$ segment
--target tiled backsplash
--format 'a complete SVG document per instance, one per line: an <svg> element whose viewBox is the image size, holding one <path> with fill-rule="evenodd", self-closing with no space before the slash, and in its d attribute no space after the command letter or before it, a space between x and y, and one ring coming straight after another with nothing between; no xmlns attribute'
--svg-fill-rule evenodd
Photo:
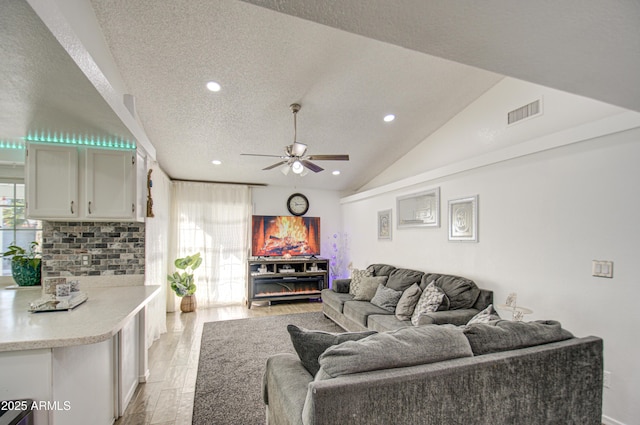
<svg viewBox="0 0 640 425"><path fill-rule="evenodd" d="M99 222L43 222L43 233L42 256L43 260L42 273L43 277L60 276L97 276L120 275L144 275L145 249L145 223ZM89 255L89 265L82 265L83 255Z"/></svg>

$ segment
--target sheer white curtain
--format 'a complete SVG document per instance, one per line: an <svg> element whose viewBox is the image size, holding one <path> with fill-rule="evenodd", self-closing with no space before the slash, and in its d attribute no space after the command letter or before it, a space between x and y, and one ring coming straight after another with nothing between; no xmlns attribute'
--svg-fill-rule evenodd
<svg viewBox="0 0 640 425"><path fill-rule="evenodd" d="M251 194L249 186L190 182L172 182L172 212L171 216L172 228L171 258L173 259L200 252L203 258L203 263L195 272L197 289L196 295L199 308L220 305L239 304L244 301L246 289L246 267L251 208ZM173 270L171 263L169 269Z"/></svg>

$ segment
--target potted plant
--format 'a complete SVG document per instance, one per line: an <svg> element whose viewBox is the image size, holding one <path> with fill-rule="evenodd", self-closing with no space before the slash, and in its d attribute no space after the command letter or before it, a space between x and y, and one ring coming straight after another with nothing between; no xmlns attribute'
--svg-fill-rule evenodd
<svg viewBox="0 0 640 425"><path fill-rule="evenodd" d="M184 271L180 272L176 271L172 274L168 274L168 280L172 289L173 289L177 296L182 298L181 307L181 312L193 312L196 308L197 304L195 296L196 288L193 271L201 265L202 259L199 252L185 257L176 259L174 263L176 268Z"/></svg>
<svg viewBox="0 0 640 425"><path fill-rule="evenodd" d="M11 263L12 275L18 286L33 286L41 284L41 263L40 252L36 251L39 246L38 242L34 241L30 243L28 251L13 242L2 255L2 257L12 256Z"/></svg>

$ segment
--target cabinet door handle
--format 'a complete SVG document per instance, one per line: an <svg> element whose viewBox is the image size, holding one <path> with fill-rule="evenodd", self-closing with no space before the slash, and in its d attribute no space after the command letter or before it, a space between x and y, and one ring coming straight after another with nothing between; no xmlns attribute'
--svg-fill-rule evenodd
<svg viewBox="0 0 640 425"><path fill-rule="evenodd" d="M88 214L92 214L91 206L92 202L90 200L88 203Z"/></svg>
<svg viewBox="0 0 640 425"><path fill-rule="evenodd" d="M74 214L74 201L71 201L70 206L70 210L71 214Z"/></svg>

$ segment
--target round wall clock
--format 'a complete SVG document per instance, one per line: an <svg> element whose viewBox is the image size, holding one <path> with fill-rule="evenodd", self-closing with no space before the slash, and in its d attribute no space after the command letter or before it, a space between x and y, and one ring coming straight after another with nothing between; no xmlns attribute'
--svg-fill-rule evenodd
<svg viewBox="0 0 640 425"><path fill-rule="evenodd" d="M309 202L306 196L300 193L294 193L288 198L287 203L287 207L290 213L295 216L302 216L308 211L309 207Z"/></svg>

